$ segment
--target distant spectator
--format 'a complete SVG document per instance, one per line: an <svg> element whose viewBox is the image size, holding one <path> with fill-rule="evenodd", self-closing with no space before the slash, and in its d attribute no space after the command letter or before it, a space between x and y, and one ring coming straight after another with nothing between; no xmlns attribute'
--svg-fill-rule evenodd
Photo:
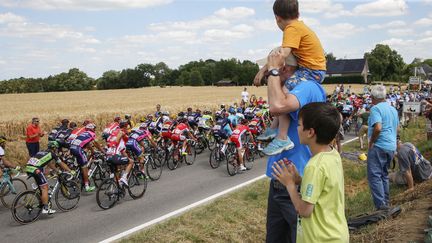
<svg viewBox="0 0 432 243"><path fill-rule="evenodd" d="M157 118L158 117L161 115L161 105L159 104L157 104L156 107L155 117Z"/></svg>
<svg viewBox="0 0 432 243"><path fill-rule="evenodd" d="M396 155L399 167L399 171L394 173L389 174L390 181L397 184L402 185L408 185L407 191L410 191L414 189L414 182L419 183L432 178L432 167L430 162L424 158L417 148L412 144L408 142L404 143L398 138L397 155Z"/></svg>
<svg viewBox="0 0 432 243"><path fill-rule="evenodd" d="M382 85L374 85L371 90L371 94L373 106L371 110L368 122L368 127L369 149L367 159L367 167L368 181L374 204L377 209L387 209L389 206L389 186L388 169L393 158L396 148L396 135L399 122L396 109L388 104L385 99L386 97L386 88Z"/></svg>
<svg viewBox="0 0 432 243"><path fill-rule="evenodd" d="M253 94L252 94L249 101L250 103L250 105L256 106L257 104L257 99L255 95Z"/></svg>
<svg viewBox="0 0 432 243"><path fill-rule="evenodd" d="M241 93L242 100L246 103L249 101L249 93L247 92L247 88L245 87L243 91Z"/></svg>
<svg viewBox="0 0 432 243"><path fill-rule="evenodd" d="M348 97L351 93L351 85L349 85L345 92Z"/></svg>
<svg viewBox="0 0 432 243"><path fill-rule="evenodd" d="M262 105L266 103L267 102L263 100L263 97L259 97L257 103L258 106Z"/></svg>
<svg viewBox="0 0 432 243"><path fill-rule="evenodd" d="M39 123L40 122L39 118L32 118L32 123L27 126L26 133L26 144L29 154L30 157L32 157L40 150L40 146L39 142L41 136L42 138L45 134L45 132L42 132L40 128Z"/></svg>
<svg viewBox="0 0 432 243"><path fill-rule="evenodd" d="M366 107L366 111L359 115L359 119L362 121L360 129L358 134L360 142L360 148L363 149L364 149L365 137L367 135L368 129L368 120L370 115L370 111L369 107Z"/></svg>

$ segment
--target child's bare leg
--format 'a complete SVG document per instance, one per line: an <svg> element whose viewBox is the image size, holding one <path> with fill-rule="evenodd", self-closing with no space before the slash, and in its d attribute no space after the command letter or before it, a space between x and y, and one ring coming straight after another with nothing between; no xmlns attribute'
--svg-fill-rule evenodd
<svg viewBox="0 0 432 243"><path fill-rule="evenodd" d="M272 123L270 124L270 128L273 129L277 129L279 125L279 121L278 120L279 116L275 116L273 119Z"/></svg>
<svg viewBox="0 0 432 243"><path fill-rule="evenodd" d="M290 123L290 119L289 115L285 114L284 115L280 115L278 118L279 122L278 128L278 133L277 138L281 140L287 140L287 136L288 130Z"/></svg>

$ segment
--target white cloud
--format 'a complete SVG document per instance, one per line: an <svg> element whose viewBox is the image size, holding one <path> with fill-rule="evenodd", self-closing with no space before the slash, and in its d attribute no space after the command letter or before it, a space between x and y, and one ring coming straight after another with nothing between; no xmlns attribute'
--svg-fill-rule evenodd
<svg viewBox="0 0 432 243"><path fill-rule="evenodd" d="M406 22L404 21L398 20L396 21L392 21L387 23L381 24L373 24L368 26L369 29L379 30L380 29L397 28L399 28L407 26Z"/></svg>
<svg viewBox="0 0 432 243"><path fill-rule="evenodd" d="M416 25L423 26L428 26L432 25L432 18L422 18L413 23Z"/></svg>
<svg viewBox="0 0 432 243"><path fill-rule="evenodd" d="M339 24L324 26L320 26L322 27L317 28L317 32L321 33L321 35L326 37L329 38L334 38L338 39L347 37L358 33L364 31L364 29L360 27L358 27L350 23L337 23Z"/></svg>
<svg viewBox="0 0 432 243"><path fill-rule="evenodd" d="M396 16L405 15L408 10L408 6L405 0L377 0L372 2L364 4L357 5L352 11L354 15L367 16Z"/></svg>
<svg viewBox="0 0 432 243"><path fill-rule="evenodd" d="M422 0L423 3L428 5L432 5L432 0Z"/></svg>
<svg viewBox="0 0 432 243"><path fill-rule="evenodd" d="M25 20L25 18L21 16L16 15L12 13L8 12L9 13L0 14L0 24L14 23L19 22L24 22Z"/></svg>
<svg viewBox="0 0 432 243"><path fill-rule="evenodd" d="M390 29L387 31L389 35L394 36L403 36L401 37L405 36L412 35L414 34L414 30L410 29Z"/></svg>
<svg viewBox="0 0 432 243"><path fill-rule="evenodd" d="M55 0L19 0L21 1L13 0L0 0L0 6L7 7L15 7L36 9L49 10L80 10L95 11L104 10L121 9L144 8L161 5L168 4L174 0L61 0L63 1Z"/></svg>
<svg viewBox="0 0 432 243"><path fill-rule="evenodd" d="M238 19L245 18L251 16L255 14L255 10L250 8L242 7L236 7L229 9L223 8L215 12L215 16L220 17L226 19Z"/></svg>
<svg viewBox="0 0 432 243"><path fill-rule="evenodd" d="M334 4L332 0L300 0L299 3L299 9L300 13L310 13L314 14L319 13L324 13L325 18L334 18L342 16L350 16L351 14L349 11L345 10L343 5L339 3L335 3Z"/></svg>
<svg viewBox="0 0 432 243"><path fill-rule="evenodd" d="M254 28L248 25L242 24L240 25L234 26L230 29L213 29L207 30L204 32L204 36L203 40L205 41L222 42L228 43L234 40L247 38L247 37L251 36L252 31L253 32Z"/></svg>

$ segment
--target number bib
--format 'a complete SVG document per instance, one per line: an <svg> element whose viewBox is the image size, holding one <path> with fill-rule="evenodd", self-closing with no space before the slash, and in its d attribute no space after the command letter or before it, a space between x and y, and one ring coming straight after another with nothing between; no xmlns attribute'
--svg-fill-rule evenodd
<svg viewBox="0 0 432 243"><path fill-rule="evenodd" d="M36 158L30 158L27 164L33 166L38 166L38 164L40 161Z"/></svg>
<svg viewBox="0 0 432 243"><path fill-rule="evenodd" d="M139 135L140 134L134 133L131 135L132 140L133 139L138 139Z"/></svg>
<svg viewBox="0 0 432 243"><path fill-rule="evenodd" d="M221 128L221 126L220 125L216 125L212 128L215 130L220 130Z"/></svg>

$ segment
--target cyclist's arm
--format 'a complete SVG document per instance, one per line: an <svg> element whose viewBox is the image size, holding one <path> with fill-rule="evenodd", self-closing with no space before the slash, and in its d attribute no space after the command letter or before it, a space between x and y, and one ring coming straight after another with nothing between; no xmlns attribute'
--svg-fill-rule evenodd
<svg viewBox="0 0 432 243"><path fill-rule="evenodd" d="M94 139L93 144L100 152L105 153L105 152L98 142L95 140ZM90 146L90 148L93 155L94 151L94 150L92 146Z"/></svg>

